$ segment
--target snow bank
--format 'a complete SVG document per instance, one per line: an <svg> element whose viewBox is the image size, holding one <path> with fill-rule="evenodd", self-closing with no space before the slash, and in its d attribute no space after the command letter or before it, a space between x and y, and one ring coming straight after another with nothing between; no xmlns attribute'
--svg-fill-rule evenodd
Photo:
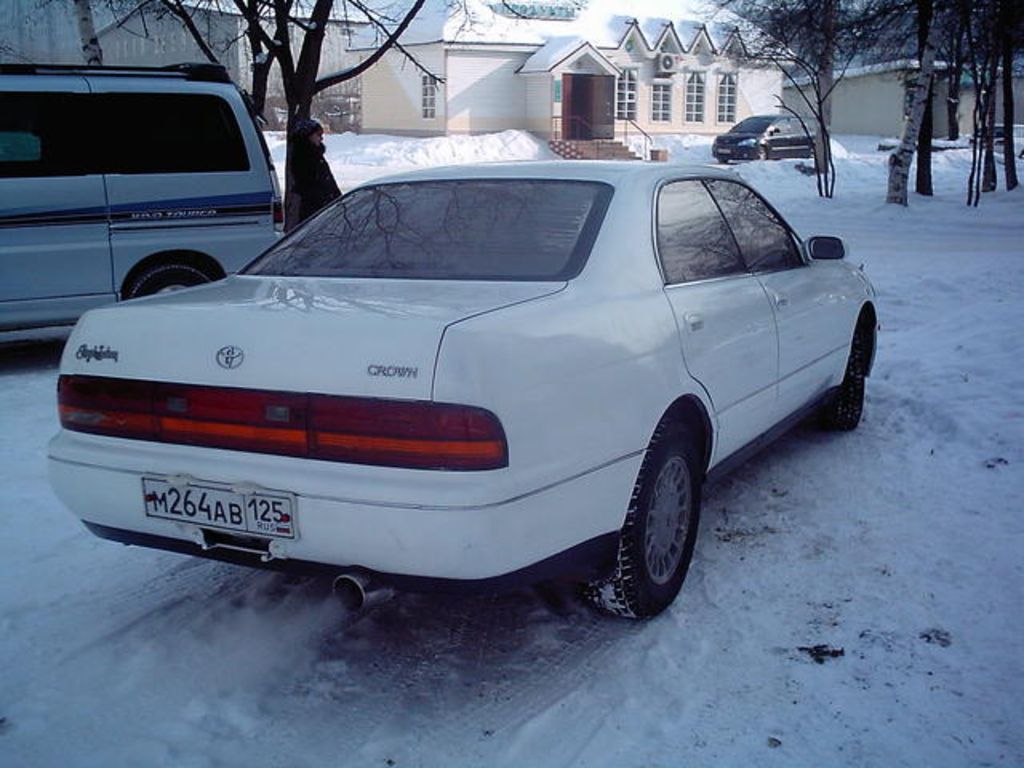
<svg viewBox="0 0 1024 768"><path fill-rule="evenodd" d="M493 134L419 138L409 138L385 135L345 133L325 135L326 157L339 184L343 191L377 177L416 168L482 162L554 159L553 155L544 143L525 131L509 130ZM267 133L267 142L280 178L283 182L286 142L283 132Z"/></svg>

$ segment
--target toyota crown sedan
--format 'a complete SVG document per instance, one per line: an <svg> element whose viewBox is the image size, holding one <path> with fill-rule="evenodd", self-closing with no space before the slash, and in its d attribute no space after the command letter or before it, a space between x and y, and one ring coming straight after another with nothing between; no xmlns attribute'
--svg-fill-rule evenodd
<svg viewBox="0 0 1024 768"><path fill-rule="evenodd" d="M646 618L665 610L682 587L697 537L702 485L812 412L830 429L849 430L858 424L875 348L876 314L873 289L862 272L845 261L843 241L826 236L802 241L765 199L735 176L708 168L631 163L552 162L435 169L396 176L359 187L279 242L240 273L219 282L91 311L79 321L65 349L59 376L60 431L49 445L49 469L56 493L93 533L106 539L264 567L323 573L410 590L468 588L503 591L554 578L579 583L591 602L617 615Z"/></svg>

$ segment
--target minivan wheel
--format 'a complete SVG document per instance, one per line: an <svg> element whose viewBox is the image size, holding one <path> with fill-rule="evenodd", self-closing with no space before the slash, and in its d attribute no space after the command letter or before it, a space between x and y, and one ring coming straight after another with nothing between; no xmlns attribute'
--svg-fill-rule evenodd
<svg viewBox="0 0 1024 768"><path fill-rule="evenodd" d="M192 265L180 262L156 264L145 269L132 279L123 292L123 299L131 299L163 292L168 292L190 287L211 281L212 277L202 270Z"/></svg>
<svg viewBox="0 0 1024 768"><path fill-rule="evenodd" d="M862 416L865 391L865 379L867 372L868 350L868 328L862 324L858 326L852 341L847 365L843 379L834 397L825 404L820 412L820 424L825 430L850 431L857 427Z"/></svg>
<svg viewBox="0 0 1024 768"><path fill-rule="evenodd" d="M611 576L588 584L585 589L585 597L600 609L623 617L647 619L657 615L671 604L679 592L691 562L699 523L700 487L698 453L690 436L680 424L669 423L659 426L645 454L620 534L615 569Z"/></svg>

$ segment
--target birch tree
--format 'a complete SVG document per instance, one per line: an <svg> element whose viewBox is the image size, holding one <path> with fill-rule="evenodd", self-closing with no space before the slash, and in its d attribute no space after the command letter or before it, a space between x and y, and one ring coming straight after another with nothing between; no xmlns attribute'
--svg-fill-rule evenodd
<svg viewBox="0 0 1024 768"><path fill-rule="evenodd" d="M88 66L98 66L103 64L102 52L96 31L91 4L90 0L73 0L75 14L81 42L81 48L85 62Z"/></svg>
<svg viewBox="0 0 1024 768"><path fill-rule="evenodd" d="M909 94L910 105L898 148L890 155L888 189L886 203L908 206L908 184L911 165L916 150L918 137L927 104L929 100L931 83L934 71L935 49L938 36L938 27L932 23L922 51L919 73Z"/></svg>

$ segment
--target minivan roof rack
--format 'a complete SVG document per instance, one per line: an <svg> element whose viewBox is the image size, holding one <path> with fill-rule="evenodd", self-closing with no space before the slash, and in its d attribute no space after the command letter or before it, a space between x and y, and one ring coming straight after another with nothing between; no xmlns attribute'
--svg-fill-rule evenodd
<svg viewBox="0 0 1024 768"><path fill-rule="evenodd" d="M70 74L118 76L174 77L192 81L231 83L231 79L224 65L205 62L201 63L183 63L158 67L128 66L45 64L0 64L0 74L28 74L47 75Z"/></svg>

